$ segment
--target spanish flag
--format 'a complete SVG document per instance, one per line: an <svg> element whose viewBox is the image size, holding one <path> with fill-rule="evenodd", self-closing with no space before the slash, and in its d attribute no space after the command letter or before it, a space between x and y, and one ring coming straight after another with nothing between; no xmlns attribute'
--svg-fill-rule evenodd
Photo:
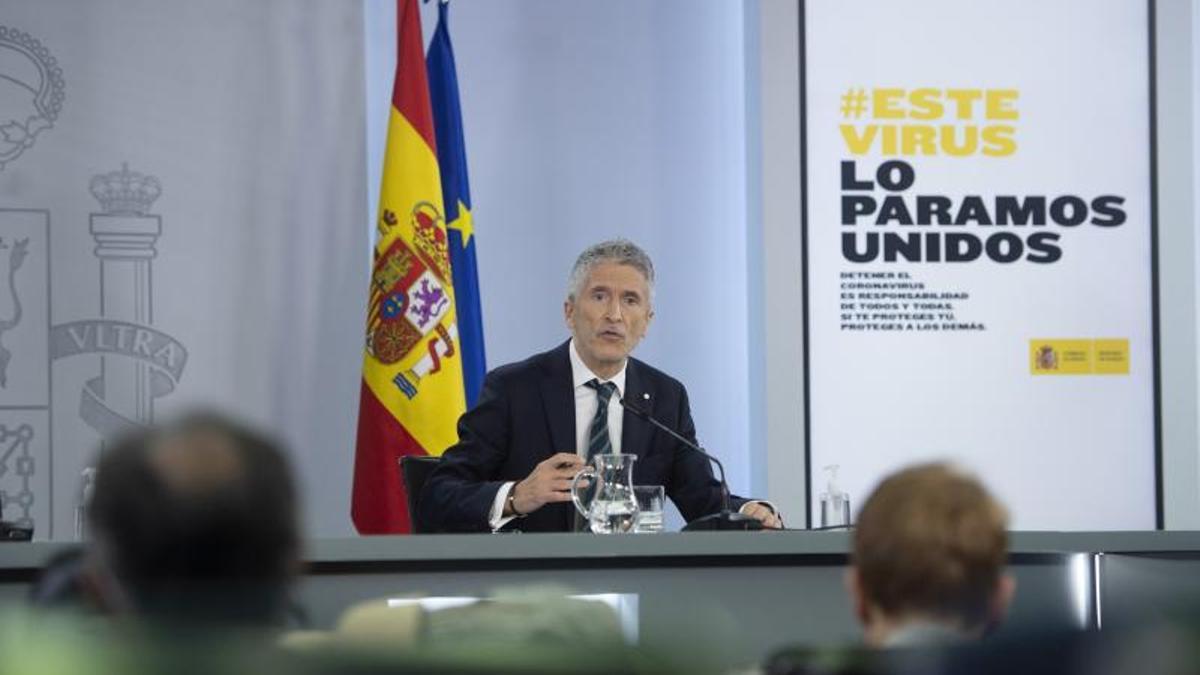
<svg viewBox="0 0 1200 675"><path fill-rule="evenodd" d="M417 0L398 0L397 61L384 164L368 310L351 513L359 534L399 533L412 531L399 466L401 456L439 454L456 440L455 423L465 409L462 362L459 348L449 246Z"/></svg>

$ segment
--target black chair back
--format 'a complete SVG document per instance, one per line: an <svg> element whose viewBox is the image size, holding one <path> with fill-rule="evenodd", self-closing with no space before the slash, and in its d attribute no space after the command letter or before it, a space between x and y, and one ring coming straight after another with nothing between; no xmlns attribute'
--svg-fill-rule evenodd
<svg viewBox="0 0 1200 675"><path fill-rule="evenodd" d="M429 529L425 527L418 517L418 506L421 493L428 478L441 462L441 458L436 456L402 456L400 463L401 475L406 490L407 504L414 533L429 533Z"/></svg>

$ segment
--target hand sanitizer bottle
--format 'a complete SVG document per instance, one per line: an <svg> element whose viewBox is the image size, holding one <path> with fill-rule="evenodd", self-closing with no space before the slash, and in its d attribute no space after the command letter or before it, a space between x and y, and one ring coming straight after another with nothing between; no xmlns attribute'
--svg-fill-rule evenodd
<svg viewBox="0 0 1200 675"><path fill-rule="evenodd" d="M94 485L95 469L87 466L81 473L80 486L74 511L75 521L75 541L84 541L88 539L87 522L87 510L90 505Z"/></svg>
<svg viewBox="0 0 1200 675"><path fill-rule="evenodd" d="M849 495L838 488L836 484L838 465L828 465L823 468L828 475L826 491L820 494L820 528L826 529L849 528L851 524Z"/></svg>

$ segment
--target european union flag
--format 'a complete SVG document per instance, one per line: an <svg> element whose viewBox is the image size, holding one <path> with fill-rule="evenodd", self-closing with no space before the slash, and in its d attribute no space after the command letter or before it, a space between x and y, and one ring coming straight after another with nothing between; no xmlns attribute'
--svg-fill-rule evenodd
<svg viewBox="0 0 1200 675"><path fill-rule="evenodd" d="M478 399L486 367L480 297L472 223L471 206L455 61L448 30L448 1L439 2L439 21L427 54L427 66L446 221L448 225L450 256L457 313L457 320L467 406L472 408Z"/></svg>

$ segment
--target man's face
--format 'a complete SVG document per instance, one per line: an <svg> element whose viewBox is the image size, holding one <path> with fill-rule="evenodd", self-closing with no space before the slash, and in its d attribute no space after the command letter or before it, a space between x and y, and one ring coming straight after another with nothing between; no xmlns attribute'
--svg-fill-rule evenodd
<svg viewBox="0 0 1200 675"><path fill-rule="evenodd" d="M569 299L564 304L566 322L573 335L577 350L585 364L601 377L610 377L620 370L629 354L644 336L654 313L650 307L649 286L643 274L632 266L609 262L602 262L593 266L582 288L573 300Z"/></svg>

